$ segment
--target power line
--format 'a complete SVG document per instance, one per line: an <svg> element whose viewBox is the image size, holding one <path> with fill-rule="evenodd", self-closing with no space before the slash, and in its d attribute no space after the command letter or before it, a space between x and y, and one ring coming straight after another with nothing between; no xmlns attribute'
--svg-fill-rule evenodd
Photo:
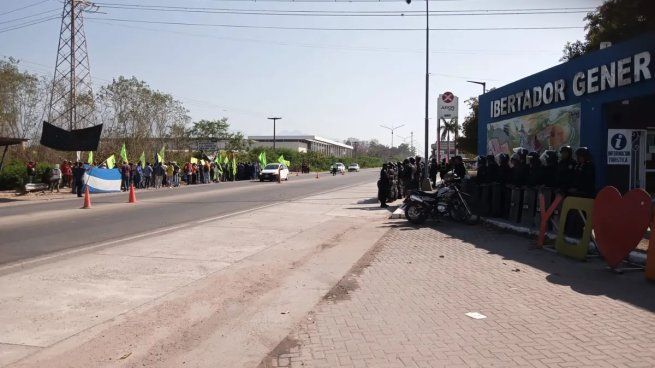
<svg viewBox="0 0 655 368"><path fill-rule="evenodd" d="M41 15L48 14L52 15L57 14L59 13L59 9L52 9L50 10L41 12L17 18L1 21L0 24L12 23L17 21L35 17Z"/></svg>
<svg viewBox="0 0 655 368"><path fill-rule="evenodd" d="M262 26L252 25L230 24L195 23L187 22L157 21L128 19L116 18L105 18L89 17L88 19L132 23L158 24L163 25L197 26L210 27L233 28L268 29L291 30L324 31L425 31L425 28L354 28L332 27L301 27L279 26ZM494 31L517 30L552 30L575 29L582 29L585 27L579 26L548 26L538 27L490 27L468 28L431 28L430 31Z"/></svg>
<svg viewBox="0 0 655 368"><path fill-rule="evenodd" d="M19 29L25 28L30 26L39 24L47 22L53 20L61 19L61 17L57 16L54 16L50 17L42 18L22 23L17 25L5 28L0 29L0 34L3 33Z"/></svg>
<svg viewBox="0 0 655 368"><path fill-rule="evenodd" d="M205 34L193 33L156 28L151 28L93 20L93 23L125 28L132 29L143 30L153 32L164 32L186 36L208 38L238 42L266 44L307 48L323 49L343 51L387 52L404 53L424 53L424 50L416 49L404 49L380 47L357 46L341 45L300 43L266 40L247 38L240 38L217 36L213 34ZM497 55L513 55L521 53L554 53L561 54L560 50L555 51L543 50L507 50L497 49L491 50L469 49L451 50L432 51L431 54L443 54L450 55L454 54L469 55L488 55L492 54ZM443 75L443 76L461 79L470 78L466 77ZM491 80L488 77L483 79Z"/></svg>
<svg viewBox="0 0 655 368"><path fill-rule="evenodd" d="M25 6L8 11L1 13L0 12L0 16L7 15L5 14L10 14L16 12L32 7L39 5L47 2L51 0L43 0Z"/></svg>
<svg viewBox="0 0 655 368"><path fill-rule="evenodd" d="M103 3L96 3L104 8L111 9L187 13L212 14L253 15L280 16L311 16L334 17L385 17L408 16L425 16L424 12L411 10L405 11L332 11L310 10L284 10L258 9L254 10L222 8L192 7L148 5ZM455 10L433 11L429 12L431 16L487 16L510 15L563 14L586 13L593 9L589 8L537 8L535 9L494 9L472 10Z"/></svg>

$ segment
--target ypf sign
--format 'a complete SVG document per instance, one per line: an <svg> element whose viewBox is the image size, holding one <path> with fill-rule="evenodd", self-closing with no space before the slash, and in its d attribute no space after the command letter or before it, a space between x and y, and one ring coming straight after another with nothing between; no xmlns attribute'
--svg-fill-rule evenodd
<svg viewBox="0 0 655 368"><path fill-rule="evenodd" d="M439 95L437 107L438 113L438 119L453 119L458 117L458 97L451 92L445 92Z"/></svg>

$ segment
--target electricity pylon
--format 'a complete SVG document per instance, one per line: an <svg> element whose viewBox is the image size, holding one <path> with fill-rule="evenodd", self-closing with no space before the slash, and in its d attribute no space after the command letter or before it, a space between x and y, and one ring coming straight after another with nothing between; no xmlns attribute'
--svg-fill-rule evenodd
<svg viewBox="0 0 655 368"><path fill-rule="evenodd" d="M97 11L97 6L87 0L64 0L57 56L52 88L48 117L50 123L62 128L75 129L85 128L93 125L94 115L94 102L83 18L84 11Z"/></svg>

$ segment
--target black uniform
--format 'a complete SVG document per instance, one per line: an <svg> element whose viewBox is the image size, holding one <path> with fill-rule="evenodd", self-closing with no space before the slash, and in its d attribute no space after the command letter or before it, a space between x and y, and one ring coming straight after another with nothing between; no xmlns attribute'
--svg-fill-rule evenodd
<svg viewBox="0 0 655 368"><path fill-rule="evenodd" d="M390 182L386 164L384 164L380 172L380 177L378 181L378 199L381 203L381 207L387 207L386 203L388 198L389 192L389 188Z"/></svg>
<svg viewBox="0 0 655 368"><path fill-rule="evenodd" d="M593 162L584 162L576 165L574 172L575 172L574 179L571 190L572 194L579 196L591 198L595 197L595 168Z"/></svg>
<svg viewBox="0 0 655 368"><path fill-rule="evenodd" d="M576 164L574 160L570 159L566 159L559 162L557 166L557 170L556 187L562 191L566 193L573 184L574 176L574 172Z"/></svg>

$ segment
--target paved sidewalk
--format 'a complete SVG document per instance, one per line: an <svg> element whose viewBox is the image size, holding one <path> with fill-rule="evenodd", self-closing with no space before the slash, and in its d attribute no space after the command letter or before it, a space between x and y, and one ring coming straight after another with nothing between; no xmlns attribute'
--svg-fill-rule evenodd
<svg viewBox="0 0 655 368"><path fill-rule="evenodd" d="M392 221L387 224L391 229L377 245L314 309L262 363L260 367L616 367L655 367L655 285L646 282L641 272L618 275L607 272L599 259L582 264L543 250L529 250L531 239L502 233L479 226L474 227L446 222L418 229L408 227L406 221ZM477 320L467 316L467 312L479 312L487 318Z"/></svg>

